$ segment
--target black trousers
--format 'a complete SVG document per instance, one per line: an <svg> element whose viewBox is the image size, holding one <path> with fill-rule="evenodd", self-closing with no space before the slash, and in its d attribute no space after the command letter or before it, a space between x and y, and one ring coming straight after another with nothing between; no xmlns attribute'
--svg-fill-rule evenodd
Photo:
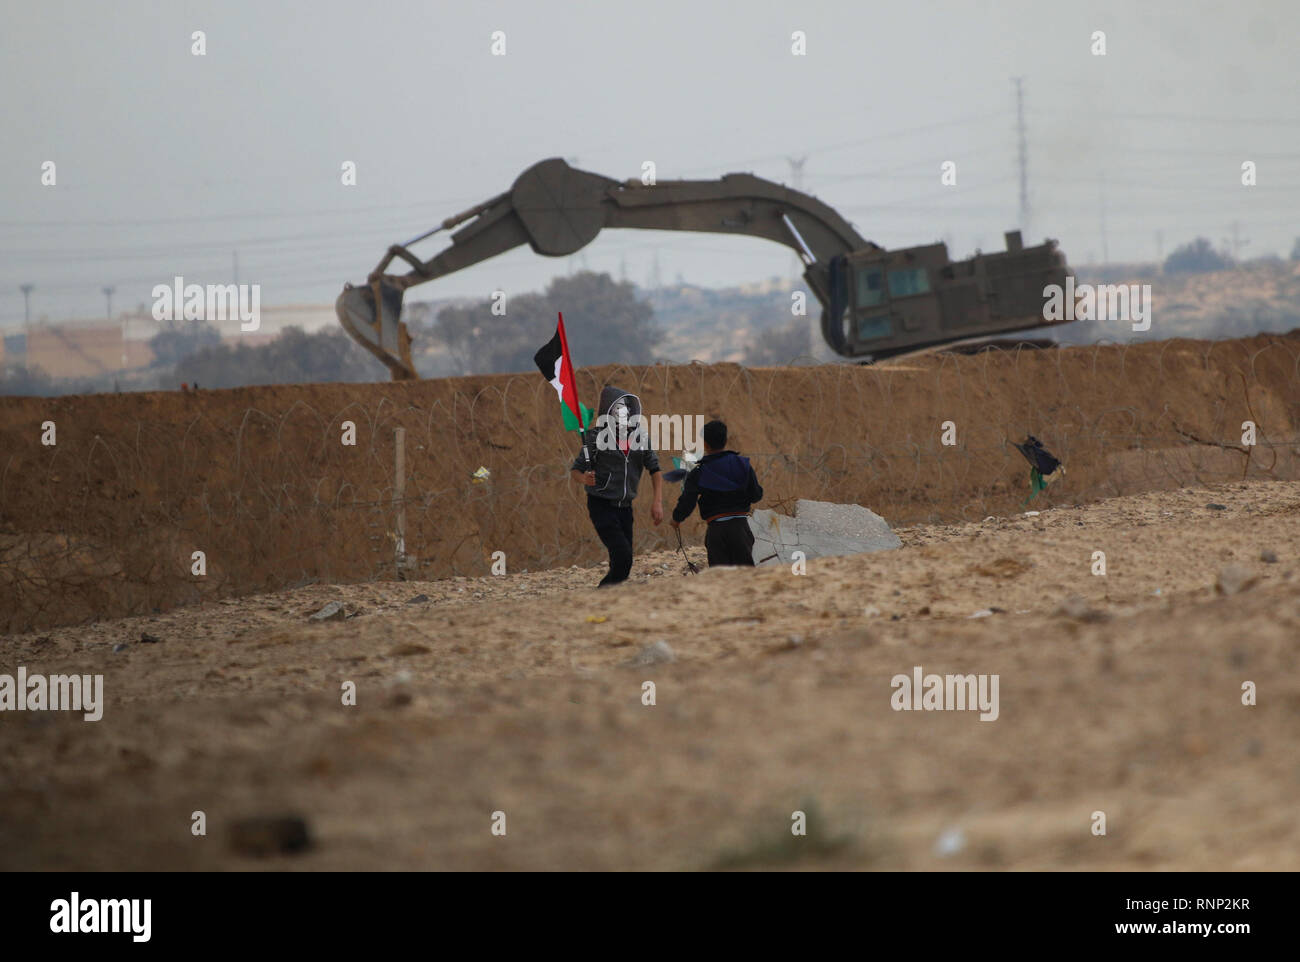
<svg viewBox="0 0 1300 962"><path fill-rule="evenodd" d="M705 540L709 566L754 566L753 553L754 538L746 517L740 517L728 520L711 522L707 525Z"/></svg>
<svg viewBox="0 0 1300 962"><path fill-rule="evenodd" d="M629 576L633 561L633 510L630 505L620 507L613 501L588 495L588 512L597 534L609 553L609 570L597 587L616 584L625 581Z"/></svg>

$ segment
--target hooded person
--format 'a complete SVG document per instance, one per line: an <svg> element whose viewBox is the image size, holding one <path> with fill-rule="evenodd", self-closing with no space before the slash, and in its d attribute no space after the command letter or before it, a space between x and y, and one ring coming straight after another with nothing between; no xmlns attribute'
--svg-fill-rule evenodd
<svg viewBox="0 0 1300 962"><path fill-rule="evenodd" d="M701 517L707 524L705 543L710 567L724 565L753 566L754 537L747 521L752 505L763 498L763 490L748 459L727 448L727 428L724 422L715 420L705 424L702 431L705 453L695 468L686 475L681 494L672 514L672 527L678 527L698 505Z"/></svg>
<svg viewBox="0 0 1300 962"><path fill-rule="evenodd" d="M609 571L599 583L600 587L616 584L628 579L633 561L633 502L643 470L649 471L653 482L652 522L657 526L663 519L662 489L663 482L658 456L650 446L640 400L637 396L614 386L602 388L595 422L584 432L582 449L572 466L572 476L585 484L588 512L596 532L609 553Z"/></svg>

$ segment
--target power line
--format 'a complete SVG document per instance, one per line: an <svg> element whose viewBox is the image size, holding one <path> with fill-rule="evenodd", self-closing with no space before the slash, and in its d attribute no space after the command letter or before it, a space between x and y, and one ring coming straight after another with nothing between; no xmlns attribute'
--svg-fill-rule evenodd
<svg viewBox="0 0 1300 962"><path fill-rule="evenodd" d="M1003 115L996 113L977 116L970 116L877 134L870 137L821 145L804 146L804 150L811 154L821 154L865 145L945 128L984 123ZM732 169L743 165L766 161L779 161L787 158L786 154L771 154L715 164L704 167L685 168L682 173L709 170L715 171Z"/></svg>
<svg viewBox="0 0 1300 962"><path fill-rule="evenodd" d="M346 215L387 210L404 210L435 205L449 209L454 206L471 202L469 198L462 197L453 199L409 201L397 204L371 205L359 207L287 211L257 211L212 215L197 214L166 218L140 219L135 218L123 219L72 221L28 221L0 220L0 227L40 228L49 227L114 227L159 226L173 224L205 223L236 220L259 220Z"/></svg>
<svg viewBox="0 0 1300 962"><path fill-rule="evenodd" d="M1082 114L1100 114L1116 119L1164 122L1187 122L1202 126L1209 123L1244 125L1287 126L1300 126L1300 119L1256 118L1233 116L1210 116L1199 114L1116 112L1083 108L1070 108L1070 115L1075 116Z"/></svg>

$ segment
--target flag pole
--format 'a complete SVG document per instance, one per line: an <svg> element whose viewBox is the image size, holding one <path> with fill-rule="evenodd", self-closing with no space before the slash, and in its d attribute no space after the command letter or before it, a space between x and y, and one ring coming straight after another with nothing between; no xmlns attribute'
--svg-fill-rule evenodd
<svg viewBox="0 0 1300 962"><path fill-rule="evenodd" d="M590 470L591 462L586 441L586 426L584 422L582 407L578 394L576 374L573 378L574 399L577 409L576 413L580 429L580 437L582 441L582 451L584 463ZM567 335L563 323L562 311L557 311L558 319L558 327L561 343L562 358L569 362L571 374L572 372L572 365L567 342Z"/></svg>

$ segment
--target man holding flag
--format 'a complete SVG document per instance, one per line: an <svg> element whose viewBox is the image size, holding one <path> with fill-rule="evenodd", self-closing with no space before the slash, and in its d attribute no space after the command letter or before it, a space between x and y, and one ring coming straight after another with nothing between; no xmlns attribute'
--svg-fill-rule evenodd
<svg viewBox="0 0 1300 962"><path fill-rule="evenodd" d="M657 455L650 447L642 429L640 399L612 385L602 389L596 421L592 423L592 411L579 403L561 315L555 337L535 354L535 362L559 394L566 429L582 431L582 449L572 465L571 475L586 486L588 512L597 534L609 553L609 570L598 586L603 587L626 581L630 573L633 559L633 503L643 469L650 472L653 483L652 522L657 526L663 520L662 475Z"/></svg>

